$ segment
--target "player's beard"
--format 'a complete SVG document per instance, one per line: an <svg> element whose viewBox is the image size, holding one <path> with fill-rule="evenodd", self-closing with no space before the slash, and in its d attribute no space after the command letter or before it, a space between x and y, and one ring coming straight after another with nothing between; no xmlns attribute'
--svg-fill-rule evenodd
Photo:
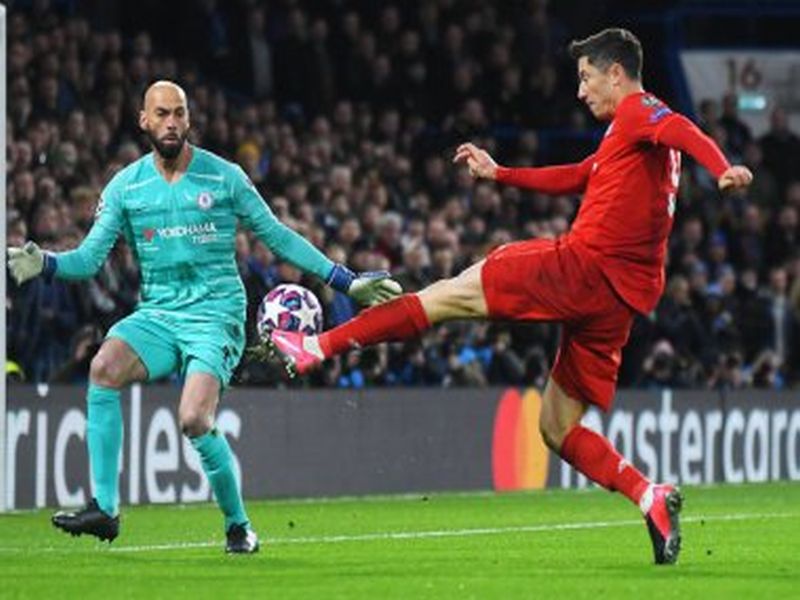
<svg viewBox="0 0 800 600"><path fill-rule="evenodd" d="M151 144L158 154L165 160L170 161L176 159L179 155L188 137L188 130L178 136L177 142L169 143L165 143L160 140L154 135L150 131L146 131L146 135Z"/></svg>

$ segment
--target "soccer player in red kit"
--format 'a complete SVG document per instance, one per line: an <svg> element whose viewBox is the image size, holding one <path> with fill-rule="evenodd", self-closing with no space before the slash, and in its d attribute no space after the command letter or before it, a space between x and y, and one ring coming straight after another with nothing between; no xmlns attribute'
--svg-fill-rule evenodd
<svg viewBox="0 0 800 600"><path fill-rule="evenodd" d="M663 290L666 243L673 222L682 151L688 153L716 178L721 191L748 186L753 176L745 167L730 166L718 147L691 122L642 89L641 77L642 51L637 37L623 29L608 29L586 39L570 43L570 53L577 61L579 82L578 96L600 121L611 121L596 152L577 164L540 168L506 168L498 166L487 152L469 143L460 146L453 161L466 163L473 176L552 194L583 193L582 204L570 231L557 239L537 239L510 243L500 247L456 277L435 283L416 294L409 294L367 310L349 322L317 336L275 331L268 342L292 371L304 373L326 358L356 347L417 336L435 323L455 319L542 320L562 322L563 328L559 351L543 395L540 429L546 444L577 470L606 489L622 493L641 508L652 542L656 564L676 562L680 549L679 514L683 497L673 485L653 483L620 455L606 438L579 423L590 404L607 411L612 403L621 356L635 314L651 312Z"/></svg>

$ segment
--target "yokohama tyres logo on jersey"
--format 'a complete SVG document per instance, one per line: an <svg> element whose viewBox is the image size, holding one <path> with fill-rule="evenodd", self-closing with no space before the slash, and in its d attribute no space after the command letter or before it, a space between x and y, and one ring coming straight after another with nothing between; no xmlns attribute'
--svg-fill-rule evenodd
<svg viewBox="0 0 800 600"><path fill-rule="evenodd" d="M156 236L160 239L170 239L181 238L189 236L194 244L203 244L211 242L217 239L217 230L214 222L209 221L201 224L178 225L153 229L149 228L143 230L143 236L146 242L150 243Z"/></svg>
<svg viewBox="0 0 800 600"><path fill-rule="evenodd" d="M170 227L158 228L157 233L160 238L171 238L184 237L188 235L200 235L212 233L216 233L216 228L214 222L208 222L200 224L180 225Z"/></svg>

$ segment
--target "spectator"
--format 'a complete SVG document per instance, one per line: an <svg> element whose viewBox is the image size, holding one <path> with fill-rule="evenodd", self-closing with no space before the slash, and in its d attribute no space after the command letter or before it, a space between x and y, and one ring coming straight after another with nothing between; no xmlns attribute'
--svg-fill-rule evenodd
<svg viewBox="0 0 800 600"><path fill-rule="evenodd" d="M268 97L272 96L274 88L273 63L273 51L267 38L266 25L266 10L260 6L254 6L246 13L246 34L238 37L233 56L235 62L231 65L230 73L237 75L241 78L234 82L241 91L257 99ZM218 56L224 53L223 49L227 42L220 39L217 43L219 47L211 52ZM223 27L221 23L214 28L220 32L219 37L223 37L222 33ZM213 20L207 23L210 26L218 20ZM243 79L244 75L248 75L247 79ZM213 2L206 2L207 6Z"/></svg>
<svg viewBox="0 0 800 600"><path fill-rule="evenodd" d="M421 290L433 281L429 275L429 271L430 259L428 249L420 239L408 244L403 253L403 261L402 266L394 272L395 278L407 292L413 292Z"/></svg>
<svg viewBox="0 0 800 600"><path fill-rule="evenodd" d="M788 275L786 269L780 265L770 269L768 287L766 293L767 308L770 316L770 327L766 330L767 348L773 351L779 365L793 365L797 354L795 348L797 343L798 325L790 306L788 296Z"/></svg>
<svg viewBox="0 0 800 600"><path fill-rule="evenodd" d="M717 126L719 122L719 113L718 104L713 98L705 98L699 103L698 112L698 125L706 134L710 134L713 128Z"/></svg>
<svg viewBox="0 0 800 600"><path fill-rule="evenodd" d="M757 271L751 268L742 271L736 291L736 300L737 312L735 316L741 333L742 345L745 361L751 363L764 348L764 332L769 330L771 326L771 317L768 302L757 286L759 280Z"/></svg>
<svg viewBox="0 0 800 600"><path fill-rule="evenodd" d="M789 128L788 118L785 111L782 107L776 107L772 112L770 118L770 130L759 141L763 151L765 166L776 178L781 188L787 186L790 181L797 178L800 171L800 137Z"/></svg>
<svg viewBox="0 0 800 600"><path fill-rule="evenodd" d="M798 215L798 208L789 205L782 207L778 214L777 220L773 222L767 237L766 250L768 263L772 265L780 265L790 259L800 243L800 219Z"/></svg>
<svg viewBox="0 0 800 600"><path fill-rule="evenodd" d="M757 272L761 272L766 262L764 239L765 230L763 217L759 206L750 204L745 207L740 228L736 234L732 243L732 261L742 269L753 269Z"/></svg>
<svg viewBox="0 0 800 600"><path fill-rule="evenodd" d="M737 94L733 93L727 93L722 100L722 114L718 121L725 131L729 149L734 154L738 156L742 156L746 146L752 140L752 135L750 129L740 118L738 113L739 99Z"/></svg>
<svg viewBox="0 0 800 600"><path fill-rule="evenodd" d="M494 332L492 338L491 352L487 376L490 384L505 384L526 385L525 374L525 363L512 347L512 337L509 331L502 330Z"/></svg>
<svg viewBox="0 0 800 600"><path fill-rule="evenodd" d="M687 369L680 364L680 360L671 344L665 340L661 340L654 345L650 354L644 359L642 386L649 389L680 388L685 386L683 379L687 373Z"/></svg>
<svg viewBox="0 0 800 600"><path fill-rule="evenodd" d="M700 316L692 303L688 279L681 275L674 275L668 282L667 289L656 310L656 335L669 343L673 353L678 355L684 364L695 364L709 361L707 335Z"/></svg>
<svg viewBox="0 0 800 600"><path fill-rule="evenodd" d="M778 207L779 199L779 189L777 181L774 175L764 165L762 146L757 143L751 142L744 147L744 158L745 164L752 170L754 177L753 182L748 192L751 200L770 214L774 213Z"/></svg>

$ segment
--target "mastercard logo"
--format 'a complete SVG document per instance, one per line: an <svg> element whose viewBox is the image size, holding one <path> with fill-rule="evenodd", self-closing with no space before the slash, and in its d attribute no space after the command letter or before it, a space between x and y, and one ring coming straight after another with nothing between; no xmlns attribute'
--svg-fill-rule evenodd
<svg viewBox="0 0 800 600"><path fill-rule="evenodd" d="M494 489L500 491L524 490L544 488L547 479L549 458L548 451L539 431L539 419L541 412L542 400L538 391L534 389L525 390L523 395L517 389L508 389L503 395L498 405L493 428L492 463Z"/></svg>

